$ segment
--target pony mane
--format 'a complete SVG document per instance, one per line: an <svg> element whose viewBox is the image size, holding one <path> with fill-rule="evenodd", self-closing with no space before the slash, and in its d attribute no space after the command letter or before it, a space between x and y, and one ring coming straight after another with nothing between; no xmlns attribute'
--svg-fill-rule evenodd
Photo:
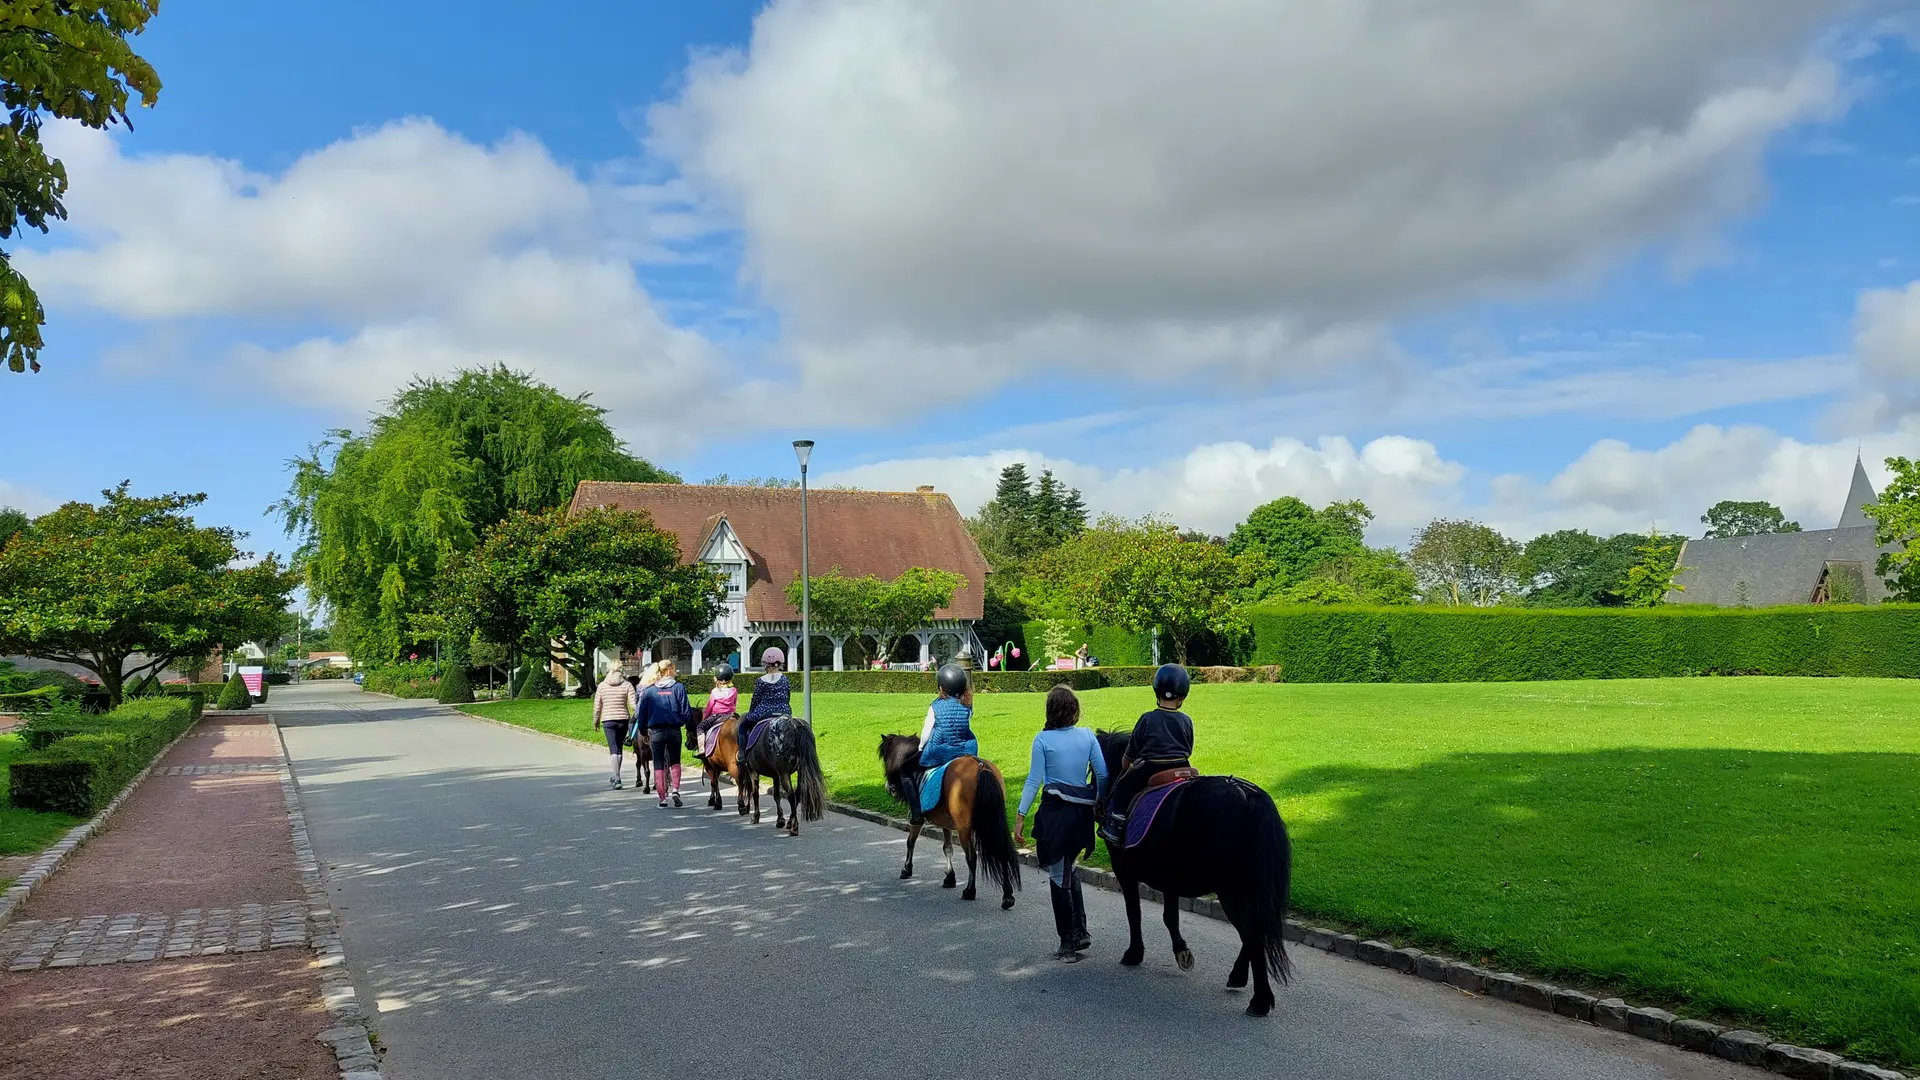
<svg viewBox="0 0 1920 1080"><path fill-rule="evenodd" d="M920 741L917 735L888 734L881 737L878 754L883 765L883 773L890 779L907 770L917 758L920 748Z"/></svg>

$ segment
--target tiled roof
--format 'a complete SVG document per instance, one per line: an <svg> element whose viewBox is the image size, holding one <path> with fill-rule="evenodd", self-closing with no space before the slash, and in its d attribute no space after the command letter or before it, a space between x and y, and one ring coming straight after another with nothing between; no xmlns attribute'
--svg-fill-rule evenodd
<svg viewBox="0 0 1920 1080"><path fill-rule="evenodd" d="M982 617L988 565L949 497L929 490L909 493L819 490L808 492L809 559L815 577L837 566L845 576L890 579L915 566L959 573L968 583L936 617L975 621ZM569 512L598 507L646 511L658 527L677 536L683 562L692 562L723 515L752 558L746 601L746 618L755 622L798 621L799 614L783 593L800 572L800 492L792 489L584 481L578 486Z"/></svg>
<svg viewBox="0 0 1920 1080"><path fill-rule="evenodd" d="M1684 544L1678 564L1684 569L1677 580L1684 590L1667 594L1668 602L1754 607L1809 603L1828 562L1856 562L1863 566L1865 593L1860 602L1878 602L1886 598L1885 586L1874 570L1881 548L1875 544L1875 530L1869 526L1804 532L1763 534L1717 539L1690 540Z"/></svg>

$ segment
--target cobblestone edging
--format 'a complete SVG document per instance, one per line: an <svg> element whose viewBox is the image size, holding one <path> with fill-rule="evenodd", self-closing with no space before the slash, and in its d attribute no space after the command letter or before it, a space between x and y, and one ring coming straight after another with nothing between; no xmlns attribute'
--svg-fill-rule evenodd
<svg viewBox="0 0 1920 1080"><path fill-rule="evenodd" d="M278 770L289 823L296 865L305 894L306 932L316 954L314 966L319 970L323 1000L333 1024L316 1037L334 1052L342 1080L383 1080L372 1039L371 1018L359 1004L347 964L337 919L331 908L323 872L313 849L296 782L280 728L269 718L281 760Z"/></svg>
<svg viewBox="0 0 1920 1080"><path fill-rule="evenodd" d="M89 839L104 828L110 818L173 748L192 731L191 727L158 752L148 766L144 768L95 816L70 830L51 847L45 850L13 884L0 894L0 930L5 929L32 893L42 885Z"/></svg>
<svg viewBox="0 0 1920 1080"><path fill-rule="evenodd" d="M192 909L174 913L134 913L39 920L19 920L0 932L0 961L8 972L126 963L259 951L307 945L305 905L301 900L243 904L234 908Z"/></svg>
<svg viewBox="0 0 1920 1080"><path fill-rule="evenodd" d="M1467 993L1490 997L1662 1043L1805 1080L1907 1080L1904 1073L1845 1059L1830 1052L1772 1041L1762 1034L1679 1017L1663 1009L1630 1006L1620 998L1600 999L1583 992L1528 979L1518 974L1492 971L1438 955L1312 926L1290 918L1286 925L1286 940L1453 987ZM829 802L828 808L840 814L906 831L907 821L848 804ZM1226 922L1216 900L1181 898L1180 910ZM1111 872L1093 867L1079 868L1083 880L1108 891L1119 891L1118 879ZM1142 903L1160 903L1160 894L1142 886ZM1037 860L1029 849L1019 852L1023 864L1037 867Z"/></svg>

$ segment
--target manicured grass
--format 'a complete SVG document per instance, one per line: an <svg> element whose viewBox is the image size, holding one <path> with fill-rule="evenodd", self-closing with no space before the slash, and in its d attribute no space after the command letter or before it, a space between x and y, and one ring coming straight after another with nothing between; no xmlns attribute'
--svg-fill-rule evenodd
<svg viewBox="0 0 1920 1080"><path fill-rule="evenodd" d="M0 735L0 855L24 854L38 852L51 844L67 830L80 823L82 819L59 813L45 813L13 807L9 799L10 771L8 767L12 760L24 752L19 735Z"/></svg>
<svg viewBox="0 0 1920 1080"><path fill-rule="evenodd" d="M1366 932L1730 1023L1762 1027L1784 1039L1912 1067L1920 1062L1920 681L1752 678L1413 685L1201 685L1187 705L1198 730L1198 766L1253 778L1275 794L1295 840L1295 908ZM833 798L895 811L880 782L876 750L881 733L917 731L926 702L907 695L815 695L818 734ZM1043 699L1040 695L980 695L974 724L985 754L1000 763L1017 798ZM500 703L473 712L594 742L584 701ZM1117 689L1084 693L1085 722L1124 729L1152 700L1143 690Z"/></svg>

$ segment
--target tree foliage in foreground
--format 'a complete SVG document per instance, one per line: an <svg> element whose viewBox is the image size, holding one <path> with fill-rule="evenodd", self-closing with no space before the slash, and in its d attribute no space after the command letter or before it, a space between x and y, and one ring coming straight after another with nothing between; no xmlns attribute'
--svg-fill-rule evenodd
<svg viewBox="0 0 1920 1080"><path fill-rule="evenodd" d="M126 484L105 492L101 505L73 501L37 519L0 551L0 650L80 666L94 673L116 706L128 686L182 659L197 659L273 633L281 622L298 575L282 567L274 554L248 566L235 565L252 557L238 549L233 529L197 526L186 511L204 501L205 495L132 496Z"/></svg>
<svg viewBox="0 0 1920 1080"><path fill-rule="evenodd" d="M462 371L451 379L415 379L361 435L339 430L291 465L294 475L288 494L275 508L301 545L298 555L311 595L327 605L342 643L358 660L391 662L419 640L412 629L412 618L430 610L435 578L452 555L472 549L482 532L516 512L539 513L567 505L581 480L673 482L679 479L630 454L586 395L570 398L522 373L499 367Z"/></svg>
<svg viewBox="0 0 1920 1080"><path fill-rule="evenodd" d="M726 593L723 578L701 565L681 565L676 538L654 527L646 514L596 508L574 518L561 509L542 513L516 512L492 528L471 552L451 558L439 586L440 609L451 637L467 642L475 635L562 664L591 694L593 649L612 645L632 653L664 636L694 634L706 629L720 613Z"/></svg>
<svg viewBox="0 0 1920 1080"><path fill-rule="evenodd" d="M811 623L833 638L870 633L878 639L880 657L890 658L901 640L910 632L929 623L939 609L950 607L957 591L967 586L961 574L913 566L889 582L870 575L857 578L844 577L837 566L809 579ZM798 577L784 591L796 611L803 601Z"/></svg>
<svg viewBox="0 0 1920 1080"><path fill-rule="evenodd" d="M46 116L72 120L97 130L128 121L127 108L134 94L151 107L162 85L152 66L133 51L126 38L139 34L158 9L158 0L8 0L0 5L0 100L8 114L0 129L0 239L12 238L23 226L47 232L49 220L65 220L68 178L64 164L48 155L40 139L43 121ZM43 346L44 307L26 279L15 270L6 252L0 250L0 358L11 372L40 371L37 355Z"/></svg>
<svg viewBox="0 0 1920 1080"><path fill-rule="evenodd" d="M1881 553L1875 569L1886 585L1891 599L1903 602L1920 602L1920 462L1903 457L1889 457L1884 462L1894 475L1875 503L1863 509L1876 525L1876 543L1883 547L1898 545L1900 550Z"/></svg>
<svg viewBox="0 0 1920 1080"><path fill-rule="evenodd" d="M1747 501L1723 500L1709 509L1700 520L1709 527L1702 538L1711 539L1775 533L1793 533L1802 531L1800 524L1786 519L1780 508L1764 501Z"/></svg>

